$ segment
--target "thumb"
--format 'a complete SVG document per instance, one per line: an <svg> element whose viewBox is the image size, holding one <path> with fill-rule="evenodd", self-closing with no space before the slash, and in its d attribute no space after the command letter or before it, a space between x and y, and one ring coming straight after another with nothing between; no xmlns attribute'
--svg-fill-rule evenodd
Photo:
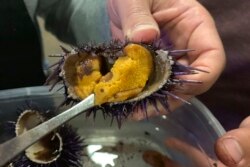
<svg viewBox="0 0 250 167"><path fill-rule="evenodd" d="M250 146L249 142L250 136L250 117L246 118L241 124L239 129L236 129L228 132L217 141L215 145L215 150L218 157L221 161L229 167L236 167L234 166L240 167L244 167L250 164Z"/></svg>
<svg viewBox="0 0 250 167"><path fill-rule="evenodd" d="M132 40L136 42L149 42L154 40L159 37L160 32L157 24L152 15L150 10L151 6L149 1L147 0L138 0L134 1L128 0L110 0L108 4L108 7L111 20L116 26L121 28L124 36L130 40Z"/></svg>

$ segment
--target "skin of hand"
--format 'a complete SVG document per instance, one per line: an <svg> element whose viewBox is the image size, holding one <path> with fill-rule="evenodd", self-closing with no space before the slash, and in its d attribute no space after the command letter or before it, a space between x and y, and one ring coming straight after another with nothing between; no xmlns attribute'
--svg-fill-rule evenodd
<svg viewBox="0 0 250 167"><path fill-rule="evenodd" d="M108 0L107 3L110 20L111 30L113 38L122 40L126 37L130 40L137 42L151 42L160 37L162 41L167 36L169 40L173 43L175 49L194 49L194 52L190 52L185 56L179 59L180 63L204 70L210 73L200 73L195 75L181 76L180 79L186 79L202 81L204 83L200 85L184 85L176 88L174 93L182 98L187 99L199 94L206 92L215 82L217 80L223 69L225 64L225 54L222 43L219 36L212 18L205 8L195 0L116 0ZM216 141L215 148L217 155L221 162L218 162L218 167L242 167L250 166L250 146L248 141L250 138L250 119L249 117L243 121L238 129L230 131ZM170 109L172 110L179 106L181 102L171 98L169 99ZM178 148L186 150L189 154L190 148L182 145ZM196 155L200 156L200 154L197 150L193 150ZM148 113L149 116L156 112ZM142 118L142 116L138 116L138 120ZM177 146L181 143L177 142Z"/></svg>
<svg viewBox="0 0 250 167"><path fill-rule="evenodd" d="M205 153L198 149L192 146L187 143L176 138L170 138L166 140L165 143L169 148L174 150L182 154L186 155L188 159L191 159L194 166L201 167L228 167L219 161L216 161L207 156ZM179 165L176 161L175 164L175 165ZM163 166L166 167L167 167L167 165Z"/></svg>
<svg viewBox="0 0 250 167"><path fill-rule="evenodd" d="M113 38L123 40L127 38L132 41L139 42L151 42L160 38L162 42L167 37L173 44L175 49L194 49L195 51L190 52L178 60L180 63L204 70L210 73L199 72L198 74L192 75L180 76L179 79L196 80L203 82L197 85L185 84L178 86L174 89L174 94L182 98L187 100L194 96L205 92L213 85L223 70L225 63L225 55L223 46L212 18L205 8L195 0L113 0L108 0L107 5L110 19L110 23L112 35ZM170 110L173 110L179 106L183 102L169 97ZM149 117L150 116L157 112L148 112ZM139 120L142 116L137 116Z"/></svg>
<svg viewBox="0 0 250 167"><path fill-rule="evenodd" d="M250 116L243 120L238 129L232 130L228 132L220 138L218 140L215 145L215 150L217 155L221 162L222 162L229 167L249 167L250 165L250 146L249 142L250 136Z"/></svg>
<svg viewBox="0 0 250 167"><path fill-rule="evenodd" d="M250 116L243 120L238 129L232 130L228 132L218 139L215 144L215 151L219 161L216 162L216 167L249 167L250 165L250 147L249 143L250 135ZM215 163L215 161L210 158L204 154L204 153L190 145L178 139L174 138L171 138L166 140L166 145L171 149L173 149L187 156L190 156L191 159L193 159L196 166L208 167L212 167L210 165Z"/></svg>

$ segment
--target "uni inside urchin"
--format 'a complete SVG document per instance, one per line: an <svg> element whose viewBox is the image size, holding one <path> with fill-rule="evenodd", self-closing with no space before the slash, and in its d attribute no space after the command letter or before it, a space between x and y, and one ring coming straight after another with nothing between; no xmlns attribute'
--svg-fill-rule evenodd
<svg viewBox="0 0 250 167"><path fill-rule="evenodd" d="M64 124L54 131L44 137L32 145L28 148L11 162L9 166L16 167L26 166L33 167L47 167L45 166L55 167L59 166L66 167L81 167L82 165L83 153L85 144L82 138L78 135L76 130L72 126L68 124ZM37 106L31 105L26 106L21 109L19 109L17 121L13 122L8 122L8 131L13 135L18 136L24 133L30 129L47 120L50 114L41 110Z"/></svg>
<svg viewBox="0 0 250 167"><path fill-rule="evenodd" d="M130 114L134 112L144 112L147 116L147 106L151 104L158 113L160 107L168 111L169 107L167 101L167 96L172 96L182 101L182 99L172 94L171 90L176 84L195 83L201 83L200 81L182 80L176 78L177 75L189 75L194 74L200 70L177 63L175 55L186 53L191 50L177 50L163 49L155 44L134 43L129 41L123 42L115 40L109 43L99 44L86 44L79 47L75 48L70 51L64 48L62 54L58 55L61 59L55 66L54 72L48 78L46 84L52 84L52 88L58 83L62 82L64 86L66 98L63 104L67 104L81 101L89 95L95 93L95 102L96 106L88 111L87 114L95 113L100 110L106 115L116 118L119 123Z"/></svg>

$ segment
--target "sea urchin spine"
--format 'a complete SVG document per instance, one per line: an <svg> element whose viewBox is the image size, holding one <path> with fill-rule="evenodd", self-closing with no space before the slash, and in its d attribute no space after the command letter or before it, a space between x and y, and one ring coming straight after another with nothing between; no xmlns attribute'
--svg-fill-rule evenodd
<svg viewBox="0 0 250 167"><path fill-rule="evenodd" d="M95 84L101 81L102 75L108 74L118 59L124 57L130 54L134 56L143 55L146 50L153 58L153 68L148 77L146 84L141 91L136 94L135 97L128 97L132 99L124 99L120 101L105 101L90 110L87 114L94 113L100 110L106 115L116 118L119 124L120 124L122 120L135 111L145 112L146 116L148 105L152 105L155 110L159 112L159 105L167 111L169 108L167 100L168 96L171 96L186 103L186 101L176 96L170 92L173 87L178 84L194 83L197 84L201 83L200 81L184 80L176 79L176 76L181 75L188 75L195 74L201 70L179 64L176 60L176 56L183 55L192 50L165 50L153 44L134 43L130 42L111 41L109 44L104 44L96 45L90 44L82 45L81 47L75 48L71 51L64 49L60 59L55 68L54 71L47 80L46 84L52 84L52 87L59 82L63 83L65 90L66 99L63 104L73 103L82 100L78 93L75 93L79 88L83 90L85 89L84 85L91 87L91 83ZM79 84L78 80L88 75L96 69L99 71L98 76L100 78L96 78L91 82L86 82L83 84ZM139 65L136 69L138 71L132 70L133 67L127 69L131 75L144 68L145 64L143 58L147 59L145 55L139 60ZM123 83L126 88L126 77L130 81L128 74L125 78L119 78L116 80L120 80L124 79ZM125 68L121 68L127 61L123 61L117 66L120 66L120 72ZM136 86L136 79L140 78L142 74L134 75L135 84ZM112 78L114 74L111 75L107 82ZM90 60L92 64L91 69L89 65ZM117 94L124 91L122 88ZM97 64L92 60L98 60ZM127 66L133 66L129 62ZM127 86L128 88L131 84L129 82ZM102 60L101 66L99 60ZM152 68L148 66L147 69ZM98 68L93 68L94 66Z"/></svg>
<svg viewBox="0 0 250 167"><path fill-rule="evenodd" d="M83 163L82 161L83 157L83 153L85 145L82 138L77 134L76 130L71 125L65 124L60 127L51 133L47 135L34 144L28 148L16 158L11 162L10 166L13 167L59 167L57 166L64 167L82 167ZM13 127L11 129L15 130L15 135L18 136L48 119L46 116L46 112L35 110L34 111L34 107L28 107L22 111L18 117L16 122L12 122L9 124Z"/></svg>

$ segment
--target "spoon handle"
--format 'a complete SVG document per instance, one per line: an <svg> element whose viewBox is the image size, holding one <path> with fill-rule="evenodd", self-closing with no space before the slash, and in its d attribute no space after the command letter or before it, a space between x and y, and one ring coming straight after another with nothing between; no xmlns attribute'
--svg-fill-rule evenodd
<svg viewBox="0 0 250 167"><path fill-rule="evenodd" d="M92 94L85 99L67 110L56 116L45 122L18 136L2 144L0 144L0 167L6 165L9 161L15 157L20 153L36 142L43 137L48 134L61 125L73 118L82 113L88 109L94 106L95 97L94 94Z"/></svg>

